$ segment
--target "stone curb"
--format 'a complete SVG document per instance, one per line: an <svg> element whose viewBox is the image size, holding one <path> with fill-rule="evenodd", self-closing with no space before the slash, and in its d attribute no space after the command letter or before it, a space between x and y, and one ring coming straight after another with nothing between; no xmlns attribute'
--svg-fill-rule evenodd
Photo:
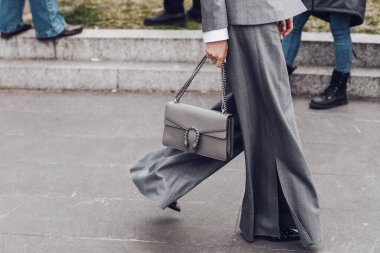
<svg viewBox="0 0 380 253"><path fill-rule="evenodd" d="M62 39L52 42L41 42L36 40L33 30L9 40L0 40L0 59L46 59L80 61L88 61L92 60L107 61L167 62L196 62L203 56L204 48L201 30L93 30L89 29L77 36ZM302 42L296 65L334 66L333 41L331 33L310 33L304 32ZM359 59L353 59L353 67L370 68L380 68L380 35L352 34L355 52Z"/></svg>
<svg viewBox="0 0 380 253"><path fill-rule="evenodd" d="M132 91L147 90L174 91L178 90L190 75L194 68L194 63L140 62L90 62L68 61L36 60L0 60L0 88L47 89L79 89L102 90L128 90ZM292 93L296 95L316 95L329 83L332 67L299 67L291 78L291 85ZM377 69L357 68L352 70L352 80L348 87L348 93L350 97L380 99L380 73ZM212 64L206 64L188 90L197 91L220 91L220 76L218 70Z"/></svg>

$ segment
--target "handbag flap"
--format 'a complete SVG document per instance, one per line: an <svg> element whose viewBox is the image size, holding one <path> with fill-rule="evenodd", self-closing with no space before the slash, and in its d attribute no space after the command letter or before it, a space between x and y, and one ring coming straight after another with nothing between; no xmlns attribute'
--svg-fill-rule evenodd
<svg viewBox="0 0 380 253"><path fill-rule="evenodd" d="M219 111L197 107L196 106L180 103L176 103L171 101L167 103L165 111L165 119L164 124L174 127L178 128L185 129L191 126L195 126L200 132L202 134L221 139L225 139L227 135L227 130L228 124L227 120L232 115L228 113L223 114Z"/></svg>

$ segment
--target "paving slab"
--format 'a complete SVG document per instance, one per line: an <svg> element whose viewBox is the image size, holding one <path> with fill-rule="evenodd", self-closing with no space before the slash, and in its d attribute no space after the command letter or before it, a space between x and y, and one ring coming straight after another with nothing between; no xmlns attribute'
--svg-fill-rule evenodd
<svg viewBox="0 0 380 253"><path fill-rule="evenodd" d="M347 175L341 174L337 175L331 174L323 174L315 173L314 177L315 183L319 191L318 191L320 198L320 206L325 209L353 210L362 211L373 211L375 212L380 210L380 203L378 203L380 189L378 176L367 176Z"/></svg>
<svg viewBox="0 0 380 253"><path fill-rule="evenodd" d="M163 116L165 103L173 97L173 93L95 92L54 92L23 90L0 90L0 196L0 252L194 252L256 252L263 253L292 252L377 253L380 248L380 193L379 182L380 170L380 109L380 101L363 101L351 100L348 105L326 111L315 111L308 109L308 99L295 97L294 102L297 120L306 157L312 171L320 200L324 238L323 244L310 248L304 248L299 242L273 243L263 240L258 240L252 243L245 241L238 228L240 210L244 189L245 171L243 153L227 165L208 178L179 200L182 208L181 213L161 209L141 194L130 179L129 164L148 151L161 147ZM219 99L219 93L200 94L190 92L184 98L183 102L209 107Z"/></svg>
<svg viewBox="0 0 380 253"><path fill-rule="evenodd" d="M376 146L341 145L337 144L319 143L313 142L315 143L305 143L303 144L305 155L313 171L318 173L354 175L363 176L380 176L380 163L378 159L378 154L380 154L380 148Z"/></svg>
<svg viewBox="0 0 380 253"><path fill-rule="evenodd" d="M237 215L237 207L228 203L201 203L185 201L181 204L185 210L180 215L166 210L162 210L146 200L129 200L114 198L63 198L36 196L13 196L11 197L1 197L0 211L3 217L0 221L0 233L53 236L76 237L124 239L162 242L171 243L186 243L208 245L230 245ZM197 229L197 233L191 232Z"/></svg>
<svg viewBox="0 0 380 253"><path fill-rule="evenodd" d="M377 248L379 247L378 232L379 221L380 221L379 212L361 212L327 209L322 209L321 214L324 240L320 245L311 247L305 247L296 242L284 242L274 243L259 239L252 243L248 243L240 236L240 232L237 230L233 240L232 248L238 248L243 250L238 252L256 252L256 249L267 249L269 253L271 250L275 251L316 252L345 252L349 253L362 252L368 252L375 253Z"/></svg>
<svg viewBox="0 0 380 253"><path fill-rule="evenodd" d="M65 253L69 252L80 253L105 253L130 252L153 253L177 253L180 247L180 252L189 253L199 252L200 253L226 253L230 251L230 246L209 245L191 245L178 243L176 244L171 244L153 241L133 240L125 240L106 238L95 240L91 238L79 237L29 236L19 235L8 235L10 242L3 248L9 252L46 252Z"/></svg>

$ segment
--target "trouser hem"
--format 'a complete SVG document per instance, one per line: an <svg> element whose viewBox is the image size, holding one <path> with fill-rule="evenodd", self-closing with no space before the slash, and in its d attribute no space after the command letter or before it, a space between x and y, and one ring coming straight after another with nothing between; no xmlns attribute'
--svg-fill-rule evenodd
<svg viewBox="0 0 380 253"><path fill-rule="evenodd" d="M58 36L58 35L64 31L64 26L63 26L58 29L51 29L45 32L41 33L37 32L36 35L37 38L50 38Z"/></svg>
<svg viewBox="0 0 380 253"><path fill-rule="evenodd" d="M16 32L20 30L24 24L25 23L19 23L21 24L13 25L0 25L0 31L4 33L12 33Z"/></svg>

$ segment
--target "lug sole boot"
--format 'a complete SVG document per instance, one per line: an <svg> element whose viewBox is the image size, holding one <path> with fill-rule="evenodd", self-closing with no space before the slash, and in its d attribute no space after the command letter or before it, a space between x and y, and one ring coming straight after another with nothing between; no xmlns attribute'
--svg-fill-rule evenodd
<svg viewBox="0 0 380 253"><path fill-rule="evenodd" d="M292 73L297 69L297 66L293 65L290 65L286 64L287 68L287 71L289 76L293 74Z"/></svg>
<svg viewBox="0 0 380 253"><path fill-rule="evenodd" d="M319 96L315 97L310 101L309 106L312 109L327 109L342 105L344 105L348 103L346 91L347 89L347 83L350 77L350 73L345 73L335 70L334 69L331 79L330 84Z"/></svg>

